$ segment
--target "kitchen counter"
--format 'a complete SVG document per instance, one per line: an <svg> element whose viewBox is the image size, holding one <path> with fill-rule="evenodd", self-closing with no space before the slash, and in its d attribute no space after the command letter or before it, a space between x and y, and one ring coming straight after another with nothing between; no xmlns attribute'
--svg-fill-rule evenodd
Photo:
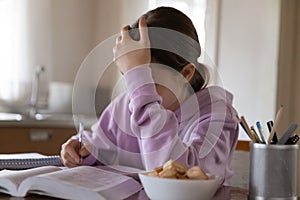
<svg viewBox="0 0 300 200"><path fill-rule="evenodd" d="M45 127L52 128L50 127L57 128L73 128L77 125L75 123L74 125L73 115L71 114L38 114L33 118L28 117L21 114L7 113L0 113L0 127ZM82 115L81 114L80 118L85 124L86 127L90 127L92 125L97 121L97 119L90 117Z"/></svg>
<svg viewBox="0 0 300 200"><path fill-rule="evenodd" d="M23 120L21 121L0 121L0 127L49 127L49 128L53 127L58 128L71 128L75 127L74 124L74 122L70 120L70 121L51 120L41 120L43 121L35 120Z"/></svg>

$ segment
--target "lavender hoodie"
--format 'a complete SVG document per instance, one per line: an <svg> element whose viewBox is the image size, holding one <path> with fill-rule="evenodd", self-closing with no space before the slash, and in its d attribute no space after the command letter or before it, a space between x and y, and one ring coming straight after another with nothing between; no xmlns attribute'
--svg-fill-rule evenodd
<svg viewBox="0 0 300 200"><path fill-rule="evenodd" d="M165 109L161 106L162 98L157 94L151 73L151 69L145 65L128 71L124 75L128 91L120 95L111 102L103 112L98 122L92 126L91 132L85 132L84 137L92 145L91 155L84 159L84 165L103 164L120 164L147 170L151 170L162 165L170 159L176 160L190 167L198 165L207 173L220 175L223 179L223 185L228 185L228 180L234 174L230 168L230 162L237 143L238 135L238 122L236 117L237 113L232 106L232 94L219 87L215 86L209 87L198 92L193 95L188 99L174 112Z"/></svg>

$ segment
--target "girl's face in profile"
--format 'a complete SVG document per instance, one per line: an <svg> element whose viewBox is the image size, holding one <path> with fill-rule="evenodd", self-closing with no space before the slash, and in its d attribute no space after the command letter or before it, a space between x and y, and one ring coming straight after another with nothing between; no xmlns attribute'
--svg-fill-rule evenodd
<svg viewBox="0 0 300 200"><path fill-rule="evenodd" d="M153 63L151 63L152 74L156 87L157 93L163 98L162 105L165 109L168 109L174 111L179 107L180 103L181 102L185 100L187 92L187 88L185 87L186 81L184 81L184 78L181 73L167 66L159 64Z"/></svg>

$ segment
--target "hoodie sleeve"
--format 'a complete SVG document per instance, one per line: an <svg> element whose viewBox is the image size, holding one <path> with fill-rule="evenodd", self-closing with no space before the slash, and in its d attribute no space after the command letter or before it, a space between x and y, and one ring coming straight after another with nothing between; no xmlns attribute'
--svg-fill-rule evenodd
<svg viewBox="0 0 300 200"><path fill-rule="evenodd" d="M163 108L161 104L162 98L157 94L154 81L153 80L150 67L145 66L132 69L124 74L125 79L130 98L129 110L131 111L130 122L131 129L133 133L137 138L140 148L140 152L145 169L150 170L165 163L169 159L178 155L185 151L185 147L178 135L178 121L174 112Z"/></svg>
<svg viewBox="0 0 300 200"><path fill-rule="evenodd" d="M89 144L90 148L90 153L87 157L83 159L82 165L110 165L114 163L118 154L116 145L115 138L109 136L113 136L113 132L115 132L115 127L117 127L114 122L111 109L111 104L106 107L97 123L93 124L90 131L86 129L83 133L83 142ZM79 137L77 133L71 138L78 140Z"/></svg>
<svg viewBox="0 0 300 200"><path fill-rule="evenodd" d="M234 152L238 137L238 124L236 120L235 121L235 116L231 116L229 107L225 119L223 114L209 114L205 116L201 116L195 123L195 127L191 127L190 134L186 140L187 148L185 152L177 160L185 164L190 167L197 165L207 173L220 176L222 180L222 185L229 185L228 181L233 174L230 164L232 157L232 153Z"/></svg>
<svg viewBox="0 0 300 200"><path fill-rule="evenodd" d="M131 129L138 139L139 143L141 156L146 170L150 170L165 163L169 159L177 160L185 164L189 167L198 165L207 172L222 176L225 184L227 180L232 174L230 167L231 156L237 141L238 131L238 126L235 115L234 109L224 101L222 100L213 105L217 107L217 112L200 113L197 118L187 120L186 125L180 125L175 113L162 107L161 103L162 99L157 93L151 74L150 67L144 66L129 71L124 75L131 100L129 107L131 112L130 123ZM184 130L178 129L183 127L187 129Z"/></svg>

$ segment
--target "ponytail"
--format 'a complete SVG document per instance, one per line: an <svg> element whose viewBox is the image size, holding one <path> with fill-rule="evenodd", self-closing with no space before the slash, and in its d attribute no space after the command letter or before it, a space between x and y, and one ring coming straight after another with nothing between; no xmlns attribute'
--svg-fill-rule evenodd
<svg viewBox="0 0 300 200"><path fill-rule="evenodd" d="M190 79L190 84L192 88L195 91L190 91L192 92L196 92L201 90L202 89L206 88L209 82L210 77L208 69L204 64L197 62L193 64L197 67L194 74L191 80Z"/></svg>

